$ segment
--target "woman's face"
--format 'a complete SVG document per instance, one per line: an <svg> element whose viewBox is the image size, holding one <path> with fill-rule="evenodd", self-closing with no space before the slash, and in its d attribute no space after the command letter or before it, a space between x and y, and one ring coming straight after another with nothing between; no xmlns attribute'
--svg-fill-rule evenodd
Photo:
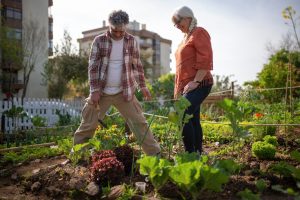
<svg viewBox="0 0 300 200"><path fill-rule="evenodd" d="M190 18L182 17L178 16L178 17L173 16L172 20L174 24L174 26L180 30L184 33L188 33L189 28L190 24L190 20L191 22Z"/></svg>

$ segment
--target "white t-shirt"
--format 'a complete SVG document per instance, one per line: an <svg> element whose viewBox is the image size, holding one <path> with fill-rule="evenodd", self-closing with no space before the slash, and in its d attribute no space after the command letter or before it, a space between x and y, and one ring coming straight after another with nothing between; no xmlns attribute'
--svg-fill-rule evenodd
<svg viewBox="0 0 300 200"><path fill-rule="evenodd" d="M122 80L123 58L123 46L124 38L120 40L112 40L112 48L108 66L107 79L106 85L103 91L105 94L112 95L116 94L122 91Z"/></svg>

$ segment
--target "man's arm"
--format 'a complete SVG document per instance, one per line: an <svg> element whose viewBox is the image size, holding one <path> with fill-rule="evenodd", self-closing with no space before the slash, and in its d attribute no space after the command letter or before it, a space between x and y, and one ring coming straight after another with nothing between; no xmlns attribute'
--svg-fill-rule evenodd
<svg viewBox="0 0 300 200"><path fill-rule="evenodd" d="M134 46L133 63L135 79L136 80L143 95L145 101L146 100L151 100L151 94L147 87L146 88L144 73L143 67L140 58L140 53L139 46L138 42L134 39Z"/></svg>
<svg viewBox="0 0 300 200"><path fill-rule="evenodd" d="M144 76L144 72L142 64L140 58L140 51L138 42L134 38L134 44L133 61L133 67L135 78L140 88L141 89L146 88L145 80Z"/></svg>
<svg viewBox="0 0 300 200"><path fill-rule="evenodd" d="M90 87L91 100L95 103L96 103L99 101L100 95L99 91L100 89L99 70L100 64L100 54L98 46L98 37L96 37L93 42L92 45L90 54L89 58L88 75Z"/></svg>

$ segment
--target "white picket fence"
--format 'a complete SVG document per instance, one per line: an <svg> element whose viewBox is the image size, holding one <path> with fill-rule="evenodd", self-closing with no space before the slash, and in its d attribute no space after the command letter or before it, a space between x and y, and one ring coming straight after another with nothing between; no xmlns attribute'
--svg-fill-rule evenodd
<svg viewBox="0 0 300 200"><path fill-rule="evenodd" d="M70 100L46 99L24 98L22 106L21 98L14 98L13 103L10 101L0 101L0 112L1 120L0 124L3 130L1 131L10 132L13 130L13 124L12 119L5 117L3 121L2 115L4 111L11 109L13 105L18 107L23 107L24 111L28 114L29 118L18 119L18 124L21 129L29 129L33 128L32 122L30 117L39 116L43 117L47 119L47 126L51 127L57 123L59 118L57 114L56 115L56 110L60 110L60 114L64 115L68 113L73 117L80 117L82 106L83 108L84 102L81 100Z"/></svg>

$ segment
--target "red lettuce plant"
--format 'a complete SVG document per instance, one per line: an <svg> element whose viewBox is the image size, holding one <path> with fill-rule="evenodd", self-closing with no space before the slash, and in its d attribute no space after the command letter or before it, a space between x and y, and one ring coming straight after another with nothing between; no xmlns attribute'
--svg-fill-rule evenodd
<svg viewBox="0 0 300 200"><path fill-rule="evenodd" d="M108 158L104 158L95 162L92 163L91 172L91 180L97 183L102 185L106 185L108 182L112 184L117 184L124 175L124 165L119 161L118 161L116 157L110 157Z"/></svg>
<svg viewBox="0 0 300 200"><path fill-rule="evenodd" d="M123 164L125 168L125 172L127 175L130 174L132 167L134 159L134 152L132 148L128 145L125 145L117 147L114 150L114 152L118 160L123 163Z"/></svg>
<svg viewBox="0 0 300 200"><path fill-rule="evenodd" d="M92 163L96 162L105 158L116 157L116 154L111 150L103 150L99 151L93 154L92 159Z"/></svg>

